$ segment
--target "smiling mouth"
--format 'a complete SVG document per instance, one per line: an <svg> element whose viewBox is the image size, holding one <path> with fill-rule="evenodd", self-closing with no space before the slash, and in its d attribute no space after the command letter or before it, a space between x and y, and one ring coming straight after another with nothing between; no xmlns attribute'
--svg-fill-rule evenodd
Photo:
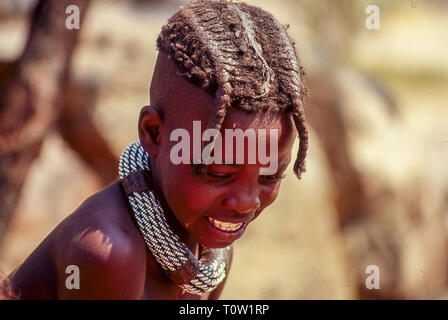
<svg viewBox="0 0 448 320"><path fill-rule="evenodd" d="M244 223L243 222L239 223L233 223L225 222L214 219L210 217L208 217L211 224L217 228L217 229L228 232L234 232L238 230L242 227Z"/></svg>

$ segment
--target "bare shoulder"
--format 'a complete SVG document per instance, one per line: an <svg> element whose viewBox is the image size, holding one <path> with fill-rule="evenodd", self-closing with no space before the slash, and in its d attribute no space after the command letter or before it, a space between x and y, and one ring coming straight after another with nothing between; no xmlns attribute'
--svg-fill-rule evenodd
<svg viewBox="0 0 448 320"><path fill-rule="evenodd" d="M143 240L134 225L128 212L127 204L121 192L120 185L116 182L89 198L71 215L56 228L52 236L52 254L57 271L58 297L64 299L138 299L142 296L146 275L146 250ZM79 289L68 289L66 285L69 270L76 270L79 274Z"/></svg>

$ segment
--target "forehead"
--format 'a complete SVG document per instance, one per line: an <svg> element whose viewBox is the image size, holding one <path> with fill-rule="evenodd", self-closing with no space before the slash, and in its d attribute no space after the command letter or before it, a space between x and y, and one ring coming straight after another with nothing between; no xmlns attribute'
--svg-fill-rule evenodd
<svg viewBox="0 0 448 320"><path fill-rule="evenodd" d="M191 132L193 127L193 121L201 121L201 126L202 130L207 129L211 116L217 112L215 97L198 87L189 82L180 72L176 64L163 53L159 53L151 87L151 104L160 109L163 115L164 127L170 131L179 128L183 128ZM238 128L243 130L250 129L277 129L279 136L279 144L288 146L293 144L296 134L296 130L291 115L277 112L248 112L232 107L227 112L226 116L222 125L221 130Z"/></svg>
<svg viewBox="0 0 448 320"><path fill-rule="evenodd" d="M224 135L226 129L240 129L244 131L248 129L252 129L256 131L260 129L266 129L268 136L271 129L277 130L280 145L292 145L296 132L295 126L291 115L277 112L247 112L238 108L230 107L227 112L221 127L221 133ZM183 128L187 130L191 133L193 129L193 121L201 121L201 127L202 131L207 130L210 119L217 111L215 104L215 98L198 89L201 92L197 94L192 93L186 99L179 97L177 99L179 103L166 114L164 121L164 125L171 131L178 128Z"/></svg>
<svg viewBox="0 0 448 320"><path fill-rule="evenodd" d="M184 122L204 119L209 116L214 104L214 97L198 87L187 81L174 61L161 51L158 56L151 83L150 94L150 103L157 108L162 114L165 121L165 125L174 125L179 127Z"/></svg>

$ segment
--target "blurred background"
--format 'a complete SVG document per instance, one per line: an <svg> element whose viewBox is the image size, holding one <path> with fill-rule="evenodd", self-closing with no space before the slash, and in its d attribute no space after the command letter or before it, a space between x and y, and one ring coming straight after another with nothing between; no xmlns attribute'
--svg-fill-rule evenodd
<svg viewBox="0 0 448 320"><path fill-rule="evenodd" d="M289 30L307 74L306 79L310 92L305 104L310 137L307 171L298 182L290 167L277 201L261 215L235 244L234 262L222 299L448 299L448 164L448 40L448 2L432 0L321 0L246 0L274 14L281 23L290 25ZM137 137L136 125L140 108L148 103L149 85L157 53L155 42L162 25L186 1L62 0L1 0L0 9L0 274L7 275L24 260L53 229L88 197L116 178L116 164L121 151ZM80 6L82 19L80 31L65 29L65 7L71 4ZM380 272L380 290L366 290L366 271L368 265L378 265ZM366 26L368 4L379 7L379 30L369 30ZM38 1L40 7L32 13Z"/></svg>

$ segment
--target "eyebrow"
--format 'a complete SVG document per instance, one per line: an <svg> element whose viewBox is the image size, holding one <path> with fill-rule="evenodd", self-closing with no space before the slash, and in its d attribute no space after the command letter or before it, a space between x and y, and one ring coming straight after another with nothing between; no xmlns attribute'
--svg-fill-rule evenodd
<svg viewBox="0 0 448 320"><path fill-rule="evenodd" d="M242 165L243 164L238 164L230 163L232 164L222 163L222 165L228 165L233 167L237 167ZM286 167L291 163L289 162L290 163L285 162L281 163L277 166L280 167Z"/></svg>

